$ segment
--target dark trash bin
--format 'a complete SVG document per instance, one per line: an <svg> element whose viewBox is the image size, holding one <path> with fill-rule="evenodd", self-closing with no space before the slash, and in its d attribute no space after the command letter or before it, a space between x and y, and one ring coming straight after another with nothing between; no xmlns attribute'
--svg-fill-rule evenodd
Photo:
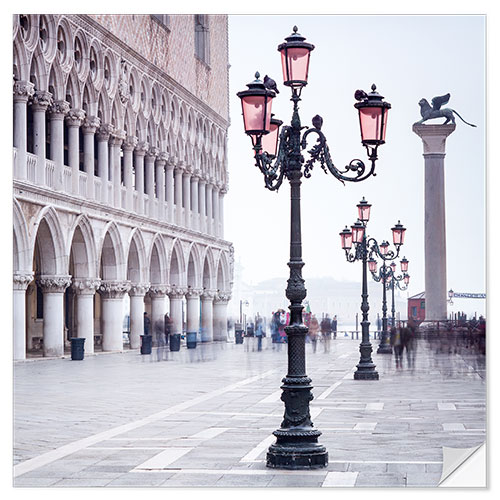
<svg viewBox="0 0 500 500"><path fill-rule="evenodd" d="M244 331L245 330L236 330L235 333L235 343L238 344L243 344L244 340L244 335L243 337Z"/></svg>
<svg viewBox="0 0 500 500"><path fill-rule="evenodd" d="M171 334L170 337L170 351L180 351L181 334Z"/></svg>
<svg viewBox="0 0 500 500"><path fill-rule="evenodd" d="M83 360L84 358L84 348L85 338L71 338L71 359L74 360Z"/></svg>
<svg viewBox="0 0 500 500"><path fill-rule="evenodd" d="M186 335L186 345L188 349L191 349L196 348L197 344L197 333L195 332L187 332Z"/></svg>
<svg viewBox="0 0 500 500"><path fill-rule="evenodd" d="M152 353L152 335L141 335L141 354L143 355L147 355Z"/></svg>

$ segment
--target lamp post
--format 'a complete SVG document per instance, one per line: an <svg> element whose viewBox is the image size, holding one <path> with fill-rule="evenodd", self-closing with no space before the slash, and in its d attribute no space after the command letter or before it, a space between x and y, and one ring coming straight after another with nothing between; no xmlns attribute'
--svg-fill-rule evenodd
<svg viewBox="0 0 500 500"><path fill-rule="evenodd" d="M393 242L397 252L388 249L390 245L387 241L383 241L380 245L375 244L372 249L370 255L369 267L373 278L376 282L381 282L383 287L382 310L382 336L377 350L377 354L392 354L392 349L387 328L387 307L386 292L387 284L392 276L392 269L386 262L394 260L398 258L400 249L404 242L404 237L406 229L399 222L392 228L393 238ZM373 258L373 254L381 258L383 263L377 275L377 261Z"/></svg>
<svg viewBox="0 0 500 500"><path fill-rule="evenodd" d="M388 110L391 106L376 91L375 84L369 94L359 90L354 93L360 121L362 143L365 147L371 164L368 169L360 159L352 160L342 171L334 166L325 137L321 129L324 120L317 114L312 120L313 126L303 132L298 110L302 90L307 84L310 54L314 47L293 27L293 33L277 48L281 54L284 85L290 87L293 110L290 126L282 126L278 119L272 122L272 101L278 91L274 80L266 77L261 82L259 73L255 74L255 80L247 85L248 89L237 93L241 100L245 132L251 137L255 156L255 164L263 174L266 188L273 191L279 189L285 177L289 180L291 191L291 214L289 276L287 283L286 296L290 302L290 323L285 329L288 339L288 373L282 380L282 400L285 406L284 418L279 429L273 433L277 440L270 447L267 454L267 466L272 468L303 469L325 467L328 463L328 452L318 441L321 432L313 427L308 403L313 399L311 380L306 374L305 357L305 338L309 328L303 323L302 310L306 292L302 275L303 262L302 258L300 196L301 176L309 178L314 165L317 161L325 172L329 172L342 182L360 182L374 174L378 146L384 144ZM309 159L305 160L302 152L307 146L307 138L311 133L317 136L316 144L308 151Z"/></svg>
<svg viewBox="0 0 500 500"><path fill-rule="evenodd" d="M394 293L395 287L402 291L408 290L407 289L410 281L410 277L407 273L409 261L404 257L400 262L402 275L396 275L396 263L392 262L390 266L391 268L391 273L387 285L387 289L391 291L392 298L391 309L391 327L396 327L395 316L395 298Z"/></svg>

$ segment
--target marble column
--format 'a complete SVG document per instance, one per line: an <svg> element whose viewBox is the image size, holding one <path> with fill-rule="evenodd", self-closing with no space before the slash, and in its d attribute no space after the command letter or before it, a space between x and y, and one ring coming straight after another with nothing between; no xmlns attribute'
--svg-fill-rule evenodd
<svg viewBox="0 0 500 500"><path fill-rule="evenodd" d="M79 195L79 182L80 172L79 168L80 158L79 130L85 118L85 112L81 109L70 109L65 118L68 129L68 162L72 172L72 181L71 190L74 195ZM83 192L83 196L87 195Z"/></svg>
<svg viewBox="0 0 500 500"><path fill-rule="evenodd" d="M188 287L186 294L186 309L187 319L186 332L194 332L198 333L200 325L200 300L201 290L195 289Z"/></svg>
<svg viewBox="0 0 500 500"><path fill-rule="evenodd" d="M142 214L144 213L144 159L146 152L149 148L149 144L143 141L139 141L137 146L135 149L135 188L137 192L137 213Z"/></svg>
<svg viewBox="0 0 500 500"><path fill-rule="evenodd" d="M413 131L421 138L423 143L425 170L425 204L424 231L425 253L425 302L426 308L425 321L439 321L447 319L447 287L446 264L445 184L444 165L446 139L455 129L455 124L443 125L421 125L413 124Z"/></svg>
<svg viewBox="0 0 500 500"><path fill-rule="evenodd" d="M53 102L51 93L46 91L35 91L32 101L33 127L33 151L37 158L36 184L42 186L46 185L45 171L46 159L46 113L49 107Z"/></svg>
<svg viewBox="0 0 500 500"><path fill-rule="evenodd" d="M41 287L43 295L43 355L46 357L61 357L64 353L64 293L66 289L71 283L71 276L59 275L42 275L37 280L38 285Z"/></svg>
<svg viewBox="0 0 500 500"><path fill-rule="evenodd" d="M69 112L69 102L62 100L54 102L49 108L50 114L50 158L54 163L54 190L63 190L64 188L63 174L64 164L64 125L63 123L65 115Z"/></svg>
<svg viewBox="0 0 500 500"><path fill-rule="evenodd" d="M164 319L166 311L166 303L165 298L169 288L167 285L157 284L151 284L149 291L149 295L151 299L151 331L153 335L153 340L156 345L162 345L165 339L159 339L157 335L163 335L164 331Z"/></svg>
<svg viewBox="0 0 500 500"><path fill-rule="evenodd" d="M98 164L98 175L101 181L101 193L99 201L105 204L111 204L112 200L108 198L109 172L109 149L108 142L111 135L114 131L114 127L110 124L102 124L97 131Z"/></svg>
<svg viewBox="0 0 500 500"><path fill-rule="evenodd" d="M123 351L123 322L124 318L123 303L123 298L130 288L130 283L125 281L106 280L108 281L102 281L98 289L101 297L101 321L102 343L103 351Z"/></svg>
<svg viewBox="0 0 500 500"><path fill-rule="evenodd" d="M191 228L191 178L192 174L190 170L186 168L183 174L183 193L184 215L184 224L186 228Z"/></svg>
<svg viewBox="0 0 500 500"><path fill-rule="evenodd" d="M96 290L100 284L100 280L96 278L74 278L72 286L75 292L76 302L76 329L78 338L85 338L84 349L85 354L94 354L94 298Z"/></svg>
<svg viewBox="0 0 500 500"><path fill-rule="evenodd" d="M176 212L175 223L180 226L183 224L182 208L183 174L183 167L182 162L178 162L175 168L174 174L175 176L175 202Z"/></svg>
<svg viewBox="0 0 500 500"><path fill-rule="evenodd" d="M175 222L174 219L174 160L171 156L167 161L166 172L166 190L167 212L167 221L172 224Z"/></svg>
<svg viewBox="0 0 500 500"><path fill-rule="evenodd" d="M172 328L171 333L182 333L183 327L182 300L186 292L183 288L171 286L170 290L168 294L170 299L170 318L172 322Z"/></svg>
<svg viewBox="0 0 500 500"><path fill-rule="evenodd" d="M131 285L129 293L130 299L130 349L138 349L141 344L141 340L140 336L144 334L144 309L145 311L144 299L145 295L149 288L149 284L136 283Z"/></svg>
<svg viewBox="0 0 500 500"><path fill-rule="evenodd" d="M214 234L213 222L213 198L212 194L213 190L213 185L212 183L213 179L209 179L206 185L206 191L207 213L207 232L210 236Z"/></svg>
<svg viewBox="0 0 500 500"><path fill-rule="evenodd" d="M201 324L202 322L201 341L206 342L213 341L213 302L215 295L215 291L205 289L201 296Z"/></svg>
<svg viewBox="0 0 500 500"><path fill-rule="evenodd" d="M82 129L84 145L84 170L87 176L87 190L86 195L89 200L95 199L94 181L95 175L94 159L95 155L94 146L94 138L96 131L100 125L100 119L95 116L88 116L84 121L82 125Z"/></svg>
<svg viewBox="0 0 500 500"><path fill-rule="evenodd" d="M214 186L212 194L213 194L213 235L215 236L219 236L219 188L221 184L217 182Z"/></svg>
<svg viewBox="0 0 500 500"><path fill-rule="evenodd" d="M26 290L29 284L33 279L33 272L14 272L13 279L13 356L14 360L22 360L26 358Z"/></svg>
<svg viewBox="0 0 500 500"><path fill-rule="evenodd" d="M224 198L227 193L227 186L225 185L224 184L219 192L219 236L222 240L224 237Z"/></svg>
<svg viewBox="0 0 500 500"><path fill-rule="evenodd" d="M227 341L228 334L227 327L227 305L230 298L230 294L226 292L217 291L213 303L213 339L219 341Z"/></svg>
<svg viewBox="0 0 500 500"><path fill-rule="evenodd" d="M199 202L199 182L201 171L195 170L191 179L191 191L192 213L192 229L199 231L200 227Z"/></svg>
<svg viewBox="0 0 500 500"><path fill-rule="evenodd" d="M133 211L134 178L133 177L133 152L137 145L138 141L137 137L133 136L127 136L122 145L123 152L124 174L124 183L126 190L126 196L125 209L129 212Z"/></svg>
<svg viewBox="0 0 500 500"><path fill-rule="evenodd" d="M121 150L121 146L126 137L126 132L123 130L115 130L109 141L111 154L110 155L110 168L113 190L113 206L117 208L122 208L121 193L121 186L122 182L121 175L121 158L120 154Z"/></svg>
<svg viewBox="0 0 500 500"><path fill-rule="evenodd" d="M156 162L156 194L158 201L158 210L156 216L158 220L165 220L165 166L167 161L168 155L164 152L160 152L157 157Z"/></svg>
<svg viewBox="0 0 500 500"><path fill-rule="evenodd" d="M159 151L157 147L152 147L146 152L145 165L145 177L146 193L149 199L148 206L148 214L150 218L154 217L155 211L155 161Z"/></svg>
<svg viewBox="0 0 500 500"><path fill-rule="evenodd" d="M17 153L15 177L23 180L27 179L27 106L28 100L34 93L34 86L31 82L25 81L16 81L13 86L14 116L13 144L17 149Z"/></svg>
<svg viewBox="0 0 500 500"><path fill-rule="evenodd" d="M199 180L199 201L200 217L199 215L200 224L199 228L202 233L207 233L206 205L206 179L203 175Z"/></svg>

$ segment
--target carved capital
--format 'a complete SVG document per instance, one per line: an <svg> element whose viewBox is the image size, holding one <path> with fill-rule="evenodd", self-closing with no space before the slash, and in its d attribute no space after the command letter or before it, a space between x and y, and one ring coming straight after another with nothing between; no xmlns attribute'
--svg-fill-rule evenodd
<svg viewBox="0 0 500 500"><path fill-rule="evenodd" d="M71 283L71 276L63 275L41 275L36 279L37 284L42 288L44 292L53 293L63 293L66 289Z"/></svg>
<svg viewBox="0 0 500 500"><path fill-rule="evenodd" d="M176 285L172 285L168 293L170 299L182 299L185 295L187 290L186 289L181 287L177 287Z"/></svg>
<svg viewBox="0 0 500 500"><path fill-rule="evenodd" d="M27 102L30 97L34 95L34 87L33 83L26 81L15 81L13 87L13 91L14 101L21 102Z"/></svg>
<svg viewBox="0 0 500 500"><path fill-rule="evenodd" d="M110 137L110 141L111 145L116 146L121 146L121 145L127 136L126 137L126 132L123 130L115 129L111 135Z"/></svg>
<svg viewBox="0 0 500 500"><path fill-rule="evenodd" d="M194 169L192 176L192 180L195 182L198 182L202 174L201 170L197 169Z"/></svg>
<svg viewBox="0 0 500 500"><path fill-rule="evenodd" d="M15 272L13 275L13 289L16 290L26 290L29 284L33 279L34 273L32 272Z"/></svg>
<svg viewBox="0 0 500 500"><path fill-rule="evenodd" d="M166 296L166 295L169 291L169 287L168 285L160 284L151 284L149 290L149 295L153 298L162 298Z"/></svg>
<svg viewBox="0 0 500 500"><path fill-rule="evenodd" d="M185 295L186 297L186 299L193 299L198 298L200 297L202 293L202 289L192 288L189 285L188 287Z"/></svg>
<svg viewBox="0 0 500 500"><path fill-rule="evenodd" d="M231 293L227 291L225 291L217 290L217 291L214 297L214 304L227 304L231 298Z"/></svg>
<svg viewBox="0 0 500 500"><path fill-rule="evenodd" d="M104 123L106 124L101 124L101 125L97 131L97 137L98 141L108 141L110 137L114 132L115 129L113 125L108 123Z"/></svg>
<svg viewBox="0 0 500 500"><path fill-rule="evenodd" d="M53 119L63 119L65 115L69 112L70 108L70 106L69 102L62 100L58 100L60 101L55 101L50 105L49 110L50 114Z"/></svg>
<svg viewBox="0 0 500 500"><path fill-rule="evenodd" d="M94 134L99 127L100 125L100 120L98 117L94 116L87 116L84 120L82 126L82 130L84 134Z"/></svg>
<svg viewBox="0 0 500 500"><path fill-rule="evenodd" d="M150 283L132 283L130 287L129 294L131 296L139 296L144 297L150 287Z"/></svg>
<svg viewBox="0 0 500 500"><path fill-rule="evenodd" d="M108 280L110 281L102 281L97 291L105 298L112 299L118 299L123 297L126 292L128 292L131 286L129 281Z"/></svg>
<svg viewBox="0 0 500 500"><path fill-rule="evenodd" d="M135 153L140 156L144 156L148 150L149 149L149 145L147 142L143 141L139 141L135 149Z"/></svg>
<svg viewBox="0 0 500 500"><path fill-rule="evenodd" d="M157 162L162 164L164 167L168 159L168 154L165 152L160 152L157 157Z"/></svg>
<svg viewBox="0 0 500 500"><path fill-rule="evenodd" d="M214 299L216 295L216 290L207 289L203 289L203 291L201 295L201 299L205 301L210 301Z"/></svg>
<svg viewBox="0 0 500 500"><path fill-rule="evenodd" d="M138 143L138 138L135 136L126 136L123 143L122 148L126 151L133 151L136 147Z"/></svg>
<svg viewBox="0 0 500 500"><path fill-rule="evenodd" d="M69 127L78 127L81 125L85 118L86 112L82 109L73 109L69 110L65 118L66 122Z"/></svg>
<svg viewBox="0 0 500 500"><path fill-rule="evenodd" d="M157 156L159 153L159 149L156 147L150 147L146 152L146 158L152 160L150 159L154 160Z"/></svg>
<svg viewBox="0 0 500 500"><path fill-rule="evenodd" d="M73 278L72 286L76 294L83 295L94 295L101 282L101 280L97 278Z"/></svg>
<svg viewBox="0 0 500 500"><path fill-rule="evenodd" d="M48 108L53 102L52 94L47 91L35 91L31 103L32 109L35 111L41 111L45 112Z"/></svg>

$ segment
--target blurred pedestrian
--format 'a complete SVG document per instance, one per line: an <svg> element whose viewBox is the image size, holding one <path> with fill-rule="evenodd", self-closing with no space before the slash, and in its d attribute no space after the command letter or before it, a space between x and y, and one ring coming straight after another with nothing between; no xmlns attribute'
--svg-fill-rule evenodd
<svg viewBox="0 0 500 500"><path fill-rule="evenodd" d="M402 356L403 348L401 336L401 328L392 327L390 333L390 344L394 351L396 364L396 368L402 368Z"/></svg>
<svg viewBox="0 0 500 500"><path fill-rule="evenodd" d="M154 326L154 333L156 342L157 350L157 360L160 361L163 359L165 348L164 324L164 322L160 317L159 319L155 321Z"/></svg>
<svg viewBox="0 0 500 500"><path fill-rule="evenodd" d="M144 335L149 335L150 333L150 319L148 316L147 312L144 312Z"/></svg>
<svg viewBox="0 0 500 500"><path fill-rule="evenodd" d="M324 345L324 352L329 354L330 350L330 345L331 341L332 329L331 321L327 313L322 320L320 326L321 331L321 335Z"/></svg>
<svg viewBox="0 0 500 500"><path fill-rule="evenodd" d="M335 314L331 322L332 327L333 337L335 340L337 337L337 317Z"/></svg>
<svg viewBox="0 0 500 500"><path fill-rule="evenodd" d="M312 349L315 354L317 347L318 333L319 335L320 326L318 321L314 314L312 315L309 326L309 335L312 345Z"/></svg>
<svg viewBox="0 0 500 500"><path fill-rule="evenodd" d="M255 319L255 336L257 340L257 351L261 351L262 349L262 339L264 334L263 321L262 316L261 318L258 312L257 315Z"/></svg>
<svg viewBox="0 0 500 500"><path fill-rule="evenodd" d="M167 312L164 316L164 328L165 344L168 345L169 341L170 334L172 333L172 329L173 323L168 313Z"/></svg>

